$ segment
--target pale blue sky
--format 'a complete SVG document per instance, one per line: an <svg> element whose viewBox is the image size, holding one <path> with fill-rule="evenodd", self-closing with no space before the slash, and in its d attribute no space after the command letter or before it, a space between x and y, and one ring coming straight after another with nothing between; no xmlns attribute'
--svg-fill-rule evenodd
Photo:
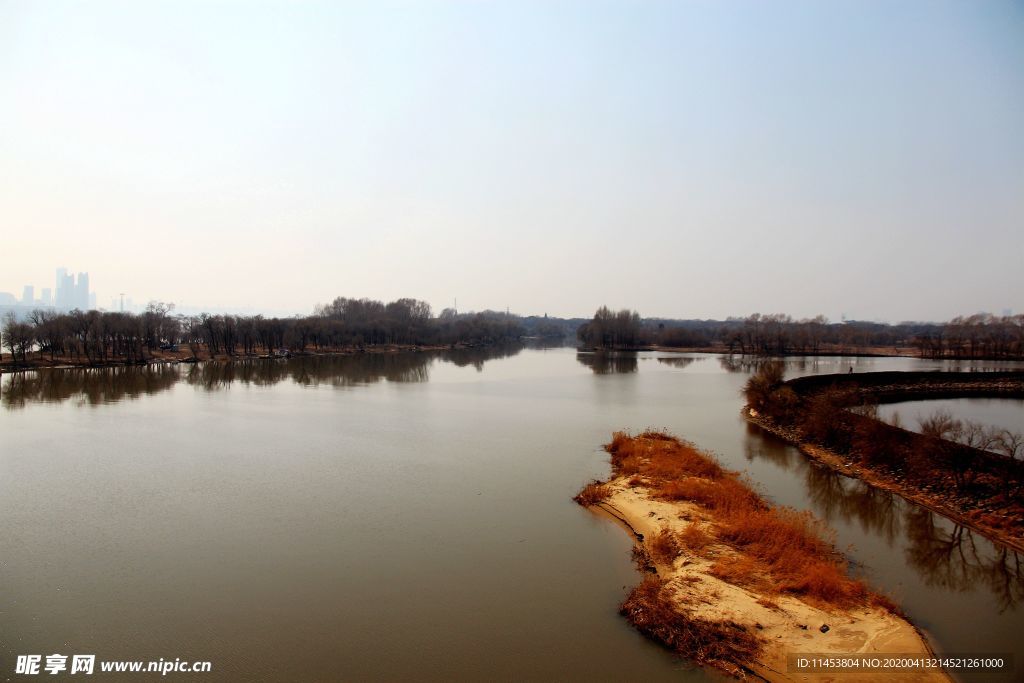
<svg viewBox="0 0 1024 683"><path fill-rule="evenodd" d="M51 286L56 265L90 272L101 306L122 290L135 299L304 312L336 295L426 298L438 311L458 296L460 309L505 308L524 313L590 315L599 304L635 307L647 316L714 317L771 311L884 319L945 319L960 313L1024 309L1024 2L638 2L182 2L0 2L0 289L20 295L22 285Z"/></svg>

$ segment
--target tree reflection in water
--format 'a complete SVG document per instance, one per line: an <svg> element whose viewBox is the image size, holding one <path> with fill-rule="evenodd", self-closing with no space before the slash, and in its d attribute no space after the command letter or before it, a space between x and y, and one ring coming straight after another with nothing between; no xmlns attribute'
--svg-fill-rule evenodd
<svg viewBox="0 0 1024 683"><path fill-rule="evenodd" d="M916 506L906 505L905 517L909 544L906 550L908 560L921 574L927 584L963 592L983 585L997 598L1000 613L1014 606L1024 597L1024 571L1019 553L1005 547L992 544L965 527L951 523L928 510Z"/></svg>
<svg viewBox="0 0 1024 683"><path fill-rule="evenodd" d="M681 357L658 357L657 359L659 363L671 366L679 369L683 369L687 367L699 358L691 357Z"/></svg>
<svg viewBox="0 0 1024 683"><path fill-rule="evenodd" d="M755 372L766 363L784 363L787 373L814 374L824 369L833 372L839 367L847 364L843 357L818 357L812 356L790 357L782 357L758 355L737 355L721 355L717 358L723 370L730 373L744 373L751 374ZM854 360L855 365L860 361Z"/></svg>
<svg viewBox="0 0 1024 683"><path fill-rule="evenodd" d="M824 466L810 461L795 448L749 424L745 442L745 454L748 460L764 459L784 469L802 475L808 499L815 513L830 524L838 520L855 520L865 533L882 537L890 547L902 541L908 564L915 569L926 585L961 592L986 588L996 599L1002 612L1015 606L1024 598L1024 570L1021 553L993 543L962 526L957 525L925 508L910 503L895 494L872 487L859 480L844 476Z"/></svg>
<svg viewBox="0 0 1024 683"><path fill-rule="evenodd" d="M44 402L60 402L75 399L82 405L98 405L136 398L145 394L154 394L171 388L180 378L178 366L161 364L159 365L115 367L98 369L75 368L9 373L0 377L0 402L7 409L22 408L29 403Z"/></svg>
<svg viewBox="0 0 1024 683"><path fill-rule="evenodd" d="M633 373L638 371L638 359L636 354L631 352L582 352L576 354L577 361L591 369L594 374L602 375L607 374Z"/></svg>
<svg viewBox="0 0 1024 683"><path fill-rule="evenodd" d="M230 362L207 362L195 364L164 364L86 369L82 368L5 373L0 379L0 404L9 409L24 408L28 403L61 402L76 399L83 405L97 405L135 398L168 390L180 381L211 391L228 387L236 382L247 385L270 386L283 381L291 381L304 386L326 385L340 387L367 385L383 381L400 383L423 382L429 380L429 366L436 361L450 362L460 367L472 365L480 370L486 361L515 355L523 348L517 345L434 352L371 353L345 356L300 356L285 360L243 359Z"/></svg>

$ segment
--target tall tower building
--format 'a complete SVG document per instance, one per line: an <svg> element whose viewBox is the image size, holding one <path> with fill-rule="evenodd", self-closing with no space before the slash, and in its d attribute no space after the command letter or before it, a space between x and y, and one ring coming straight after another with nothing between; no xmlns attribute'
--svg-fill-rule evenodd
<svg viewBox="0 0 1024 683"><path fill-rule="evenodd" d="M84 311L89 310L89 276L87 272L80 272L77 277L77 283L75 287L74 307Z"/></svg>
<svg viewBox="0 0 1024 683"><path fill-rule="evenodd" d="M30 306L34 304L34 285L25 285L23 289L22 301L21 302L23 305Z"/></svg>
<svg viewBox="0 0 1024 683"><path fill-rule="evenodd" d="M67 281L68 277L66 268L61 267L56 269L55 304L58 308L66 308L68 295L67 288Z"/></svg>
<svg viewBox="0 0 1024 683"><path fill-rule="evenodd" d="M77 306L75 280L74 276L68 273L66 268L57 268L57 282L56 307L69 310Z"/></svg>

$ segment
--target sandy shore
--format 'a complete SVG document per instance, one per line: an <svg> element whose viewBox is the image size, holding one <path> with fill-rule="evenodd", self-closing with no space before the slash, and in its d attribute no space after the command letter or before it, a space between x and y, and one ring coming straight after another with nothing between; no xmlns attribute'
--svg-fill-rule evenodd
<svg viewBox="0 0 1024 683"><path fill-rule="evenodd" d="M737 552L717 542L699 555L684 552L669 564L650 561L659 578L666 581L677 610L700 620L730 624L756 636L762 646L760 655L754 661L742 661L736 674L759 677L769 681L949 681L942 672L901 673L817 674L788 671L787 657L794 654L847 655L854 653L910 654L929 655L931 651L923 635L905 620L882 606L865 606L852 609L839 609L816 606L789 595L761 595L717 578L710 572L714 562ZM643 485L630 486L627 476L609 480L610 496L590 508L613 517L624 524L652 557L656 555L649 546L658 533L666 528L679 533L691 524L704 525L711 522L708 511L692 503L655 500Z"/></svg>

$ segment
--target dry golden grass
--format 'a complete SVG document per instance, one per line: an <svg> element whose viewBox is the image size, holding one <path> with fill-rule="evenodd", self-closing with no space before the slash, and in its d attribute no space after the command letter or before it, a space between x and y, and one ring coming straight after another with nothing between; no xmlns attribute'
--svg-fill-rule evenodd
<svg viewBox="0 0 1024 683"><path fill-rule="evenodd" d="M706 548L713 543L713 538L696 522L692 522L682 531L678 534L678 538L681 545L695 555L702 555Z"/></svg>
<svg viewBox="0 0 1024 683"><path fill-rule="evenodd" d="M870 601L887 606L887 600L870 594L864 583L847 575L845 561L835 549L827 528L808 513L769 505L737 473L726 470L709 455L691 444L660 431L648 431L636 436L617 431L605 448L610 453L614 476L642 477L654 496L666 500L693 502L709 511L715 522L706 529L693 524L676 537L665 530L651 541L652 553L659 562L668 564L685 548L697 554L715 542L722 542L733 548L736 556L717 562L711 570L714 575L735 584L749 586L774 593L788 593L808 598L812 601L840 607L849 607ZM576 498L599 499L609 492L592 483Z"/></svg>
<svg viewBox="0 0 1024 683"><path fill-rule="evenodd" d="M605 483L597 481L592 481L583 488L573 499L578 503L585 506L590 506L595 505L608 498L611 494L610 487Z"/></svg>
<svg viewBox="0 0 1024 683"><path fill-rule="evenodd" d="M766 591L771 592L772 584L760 563L748 556L730 554L715 561L709 569L709 573L713 576L731 584L745 587L760 592Z"/></svg>
<svg viewBox="0 0 1024 683"><path fill-rule="evenodd" d="M760 652L761 646L758 638L737 625L726 622L713 622L682 613L674 607L670 588L657 576L649 575L634 589L620 607L620 612L639 630L646 635L662 642L675 651L699 663L715 666L736 674L740 673L734 662L754 661Z"/></svg>
<svg viewBox="0 0 1024 683"><path fill-rule="evenodd" d="M649 546L651 555L658 563L666 565L671 565L680 554L681 549L679 541L674 533L665 526L651 539Z"/></svg>

